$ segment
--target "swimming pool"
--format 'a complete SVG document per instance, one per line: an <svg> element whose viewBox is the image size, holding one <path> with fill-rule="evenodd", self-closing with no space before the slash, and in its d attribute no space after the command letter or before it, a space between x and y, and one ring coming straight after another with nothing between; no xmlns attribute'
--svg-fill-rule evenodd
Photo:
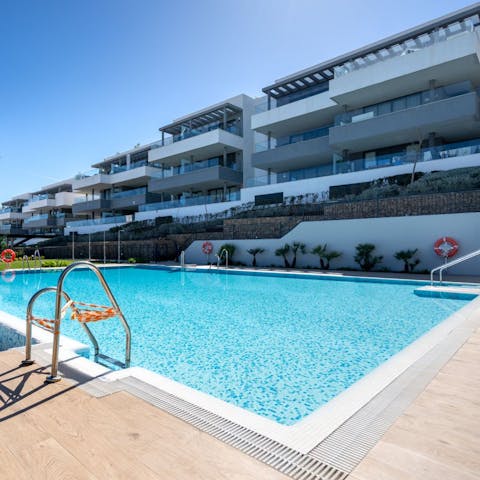
<svg viewBox="0 0 480 480"><path fill-rule="evenodd" d="M135 267L105 269L104 274L132 329L132 365L140 366L284 425L293 425L332 399L463 306L467 301L414 296L418 282L410 282L281 275L228 274L204 271L188 272ZM24 319L26 306L31 295L39 289L56 283L59 272L18 273L13 283L0 283L0 309ZM105 303L105 298L92 271L77 271L66 280L65 289L75 300ZM124 336L119 321L106 321L92 325L103 353L119 359L123 356ZM63 320L62 334L89 344L87 339L77 322ZM38 303L38 314L51 315L53 296Z"/></svg>

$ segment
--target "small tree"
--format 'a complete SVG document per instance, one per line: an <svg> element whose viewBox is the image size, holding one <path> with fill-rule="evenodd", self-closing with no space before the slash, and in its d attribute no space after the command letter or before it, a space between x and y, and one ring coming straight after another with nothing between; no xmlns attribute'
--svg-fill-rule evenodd
<svg viewBox="0 0 480 480"><path fill-rule="evenodd" d="M316 255L319 257L320 265L321 269L329 270L330 266L330 261L336 258L339 258L343 253L333 250L329 252L327 249L327 244L321 245L321 244L313 249L311 253Z"/></svg>
<svg viewBox="0 0 480 480"><path fill-rule="evenodd" d="M409 273L413 272L416 266L420 263L420 259L413 259L419 249L415 249L413 250L404 250L396 252L394 256L397 260L404 262L404 272Z"/></svg>
<svg viewBox="0 0 480 480"><path fill-rule="evenodd" d="M290 246L289 244L285 244L284 246L275 250L275 255L283 257L284 261L284 264L286 268L290 268L290 263L288 259L288 255L290 251Z"/></svg>
<svg viewBox="0 0 480 480"><path fill-rule="evenodd" d="M255 267L257 266L256 260L256 256L259 254L263 253L265 250L262 248L253 248L246 251L253 256L252 262L252 266Z"/></svg>
<svg viewBox="0 0 480 480"><path fill-rule="evenodd" d="M304 243L298 242L294 242L291 248L293 254L293 258L291 263L291 267L294 268L296 267L297 256L297 252L301 252L299 253L304 254L306 253L306 246Z"/></svg>
<svg viewBox="0 0 480 480"><path fill-rule="evenodd" d="M218 256L222 259L222 263L224 261L225 257L223 252L225 249L228 253L229 262L230 261L231 261L236 249L235 245L226 243L220 246L219 251L218 249L217 256Z"/></svg>
<svg viewBox="0 0 480 480"><path fill-rule="evenodd" d="M365 271L370 271L378 264L382 262L384 256L374 256L373 253L376 247L372 244L368 243L358 244L356 247L357 254L354 257L355 262L359 264L360 268Z"/></svg>

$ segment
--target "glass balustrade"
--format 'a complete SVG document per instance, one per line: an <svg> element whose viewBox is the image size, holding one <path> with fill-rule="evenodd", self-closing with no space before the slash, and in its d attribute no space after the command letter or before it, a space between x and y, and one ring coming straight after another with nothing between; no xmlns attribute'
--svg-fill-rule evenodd
<svg viewBox="0 0 480 480"><path fill-rule="evenodd" d="M92 226L113 224L126 223L126 216L109 216L111 217L106 217L93 219L73 221L66 224L67 228L70 227Z"/></svg>
<svg viewBox="0 0 480 480"><path fill-rule="evenodd" d="M269 175L263 175L248 179L246 182L246 187L251 187L288 182L332 175L334 174L355 172L379 168L410 164L416 161L421 162L471 155L480 153L480 139L473 139L471 140L424 148L420 150L403 151L379 155L372 154L363 158L343 160L339 157L335 162L335 170L333 163L326 165L293 170L280 173L273 173Z"/></svg>
<svg viewBox="0 0 480 480"><path fill-rule="evenodd" d="M465 94L473 91L473 87L469 81L465 81L450 85L422 91L417 93L404 96L394 99L340 114L335 117L335 126L341 126L366 120L392 113L417 107L423 105Z"/></svg>
<svg viewBox="0 0 480 480"><path fill-rule="evenodd" d="M117 192L113 192L111 195L111 199L117 199L124 198L132 196L141 195L143 195L147 193L147 188L145 187L139 187L139 188L128 190L121 191Z"/></svg>
<svg viewBox="0 0 480 480"><path fill-rule="evenodd" d="M240 200L240 191L228 192L225 199L218 196L207 196L183 197L179 199L143 205L139 207L139 211L152 211L172 208L176 208L208 204L225 202L236 201Z"/></svg>

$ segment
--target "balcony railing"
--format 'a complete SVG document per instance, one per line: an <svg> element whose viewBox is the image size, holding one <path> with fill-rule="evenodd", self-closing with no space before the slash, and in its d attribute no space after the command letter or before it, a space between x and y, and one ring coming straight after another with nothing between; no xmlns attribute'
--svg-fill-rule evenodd
<svg viewBox="0 0 480 480"><path fill-rule="evenodd" d="M39 195L34 195L31 199L27 201L25 205L30 205L39 201L51 199L55 199L55 194L43 194Z"/></svg>
<svg viewBox="0 0 480 480"><path fill-rule="evenodd" d="M186 174L195 171L207 168L218 166L223 166L220 157L215 157L205 160L174 167L162 169L161 166L153 175L153 177L158 178L166 178L174 176ZM238 171L240 167L238 163L228 164L225 168L230 168L235 171Z"/></svg>
<svg viewBox="0 0 480 480"><path fill-rule="evenodd" d="M37 214L39 215L34 215L24 220L24 225L28 225L28 224L36 222L40 220L45 220L49 218L49 214Z"/></svg>
<svg viewBox="0 0 480 480"><path fill-rule="evenodd" d="M128 197L133 196L142 195L146 194L148 188L144 187L139 187L139 188L121 191L112 193L111 195L111 199L116 199Z"/></svg>
<svg viewBox="0 0 480 480"><path fill-rule="evenodd" d="M240 126L236 125L228 125L224 128L221 122L220 122L209 125L206 125L202 127L189 130L181 134L171 136L165 138L160 142L159 146L166 146L176 142L184 140L190 138L212 131L220 129L226 131L235 135L242 136L242 130Z"/></svg>
<svg viewBox="0 0 480 480"><path fill-rule="evenodd" d="M126 216L112 216L110 217L106 217L94 219L82 220L69 222L66 224L67 228L72 227L93 226L102 225L115 224L126 223Z"/></svg>
<svg viewBox="0 0 480 480"><path fill-rule="evenodd" d="M472 85L469 81L465 81L450 85L420 92L404 96L391 100L340 114L335 117L335 126L341 126L366 120L388 114L417 107L426 104L469 93L473 91Z"/></svg>
<svg viewBox="0 0 480 480"><path fill-rule="evenodd" d="M259 142L255 144L255 151L256 153L269 150L296 143L310 140L321 137L328 136L329 134L329 129L334 125L328 125L315 129L300 133L295 134L277 139L271 139L270 143L266 141Z"/></svg>
<svg viewBox="0 0 480 480"><path fill-rule="evenodd" d="M240 191L228 193L225 198L220 198L216 196L201 196L185 198L143 205L139 207L139 211L150 211L174 208L188 207L192 206L209 204L225 202L236 201L240 200Z"/></svg>
<svg viewBox="0 0 480 480"><path fill-rule="evenodd" d="M471 140L438 146L425 148L418 151L409 152L403 151L364 158L348 160L337 160L334 168L333 162L329 165L293 170L275 174L258 176L246 180L246 187L253 187L295 181L332 175L335 174L355 172L379 168L409 164L416 162L425 162L475 154L480 153L480 138Z"/></svg>

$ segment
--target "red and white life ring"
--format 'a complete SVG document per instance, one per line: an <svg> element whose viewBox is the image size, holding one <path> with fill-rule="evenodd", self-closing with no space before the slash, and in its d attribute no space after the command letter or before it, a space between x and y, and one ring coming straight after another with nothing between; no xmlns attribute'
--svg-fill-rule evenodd
<svg viewBox="0 0 480 480"><path fill-rule="evenodd" d="M445 258L449 258L454 256L458 252L459 246L457 241L451 237L441 237L435 242L434 246L434 250L437 255Z"/></svg>
<svg viewBox="0 0 480 480"><path fill-rule="evenodd" d="M213 250L213 246L211 242L207 241L205 241L202 245L202 252L207 255L211 254Z"/></svg>
<svg viewBox="0 0 480 480"><path fill-rule="evenodd" d="M2 251L0 255L1 260L5 263L11 263L15 260L16 256L15 252L11 249L6 249Z"/></svg>

